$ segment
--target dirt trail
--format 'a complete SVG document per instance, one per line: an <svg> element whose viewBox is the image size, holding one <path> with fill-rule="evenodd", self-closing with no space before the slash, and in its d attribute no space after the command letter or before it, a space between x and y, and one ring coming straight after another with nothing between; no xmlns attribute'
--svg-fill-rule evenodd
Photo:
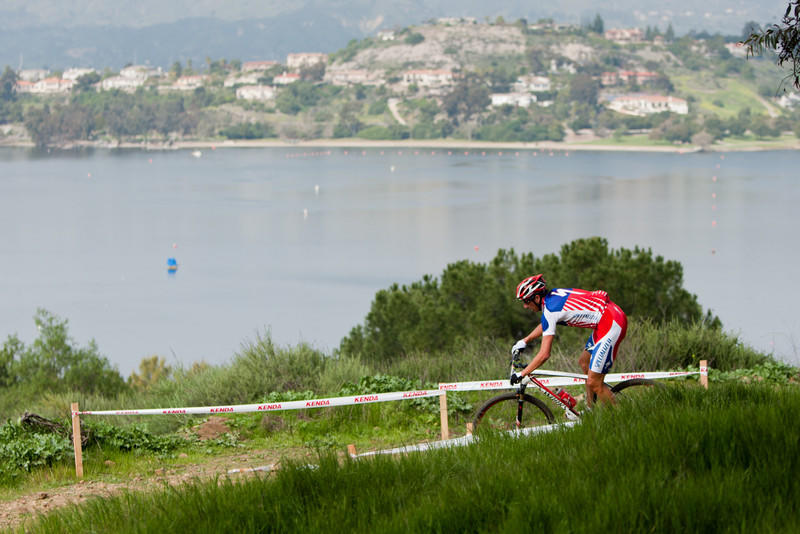
<svg viewBox="0 0 800 534"><path fill-rule="evenodd" d="M277 468L281 457L293 456L283 451L281 455L272 450L252 450L245 453L240 451L232 455L218 456L200 464L174 464L145 473L132 474L127 481L120 481L120 477L108 476L108 480L83 480L70 485L33 492L10 501L0 502L0 529L15 528L33 519L40 514L45 514L70 504L79 504L96 497L104 498L128 491L152 491L162 488L166 485L174 486L197 480L204 480L229 477L233 480L241 480L258 474L263 477L266 473L246 470L271 465ZM243 472L228 474L230 469L242 469Z"/></svg>

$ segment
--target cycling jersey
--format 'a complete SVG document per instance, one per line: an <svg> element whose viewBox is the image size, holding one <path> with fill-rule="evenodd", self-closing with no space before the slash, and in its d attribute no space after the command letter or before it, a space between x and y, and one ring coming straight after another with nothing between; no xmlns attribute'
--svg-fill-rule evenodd
<svg viewBox="0 0 800 534"><path fill-rule="evenodd" d="M556 324L585 328L592 328L593 331L586 343L585 348L591 355L589 366L590 370L603 374L607 373L616 357L619 344L625 336L627 328L627 318L621 308L610 300L605 291L588 291L574 288L566 289L552 289L545 297L542 306L542 335L555 335Z"/></svg>
<svg viewBox="0 0 800 534"><path fill-rule="evenodd" d="M542 308L542 335L555 335L556 324L585 328L595 328L599 322L609 302L608 294L604 291L590 291L572 288L568 289L557 288L552 290L545 296Z"/></svg>

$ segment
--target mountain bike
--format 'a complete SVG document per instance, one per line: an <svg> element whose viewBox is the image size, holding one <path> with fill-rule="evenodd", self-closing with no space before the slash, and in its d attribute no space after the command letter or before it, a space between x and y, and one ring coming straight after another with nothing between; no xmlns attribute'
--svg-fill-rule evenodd
<svg viewBox="0 0 800 534"><path fill-rule="evenodd" d="M573 421L581 418L581 413L576 408L577 402L575 398L562 388L550 389L534 376L527 375L518 385L516 391L501 394L489 399L477 410L473 423L474 431L491 429L498 430L516 430L555 423L556 419L553 413L544 401L527 393L527 387L533 387L554 403L557 408L563 410L566 418ZM622 381L610 388L613 395L617 396L627 390L626 396L630 395L630 388L642 389L646 387L664 387L663 384L645 378L635 378ZM518 357L513 357L511 363L511 372L525 368L525 364L520 362Z"/></svg>

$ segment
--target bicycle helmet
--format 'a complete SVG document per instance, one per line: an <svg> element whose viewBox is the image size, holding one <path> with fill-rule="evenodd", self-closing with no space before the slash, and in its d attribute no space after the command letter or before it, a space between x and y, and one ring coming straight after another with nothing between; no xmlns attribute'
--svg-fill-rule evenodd
<svg viewBox="0 0 800 534"><path fill-rule="evenodd" d="M529 302L536 294L543 296L547 290L545 281L542 274L537 274L524 279L518 284L516 292L516 298L525 302Z"/></svg>

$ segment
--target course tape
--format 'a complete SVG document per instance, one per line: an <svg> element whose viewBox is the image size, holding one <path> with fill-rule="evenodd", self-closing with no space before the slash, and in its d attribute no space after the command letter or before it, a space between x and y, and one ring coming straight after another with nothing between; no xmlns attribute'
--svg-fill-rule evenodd
<svg viewBox="0 0 800 534"><path fill-rule="evenodd" d="M440 390L413 390L412 391L381 393L307 400L267 403L206 407L166 408L129 410L85 411L75 412L79 415L133 415L194 414L244 413L253 412L264 412L353 405L414 399L442 395Z"/></svg>
<svg viewBox="0 0 800 534"><path fill-rule="evenodd" d="M117 410L93 411L77 411L71 415L204 415L209 414L263 412L342 406L404 400L442 395L442 391L470 391L508 389L515 389L507 379L446 383L440 383L437 390L417 390L398 392L381 393L307 400L222 406ZM698 372L694 371L619 373L606 375L605 381L611 383L637 378L658 379L681 377L698 374L707 374L707 369L702 369ZM537 370L534 374L550 376L550 378L538 378L540 382L546 386L567 386L585 383L586 375Z"/></svg>
<svg viewBox="0 0 800 534"><path fill-rule="evenodd" d="M472 391L506 389L515 389L507 379L445 383L439 383L439 391ZM646 372L607 374L604 382L613 383L635 378L660 379L682 377L698 374L700 372L680 371L672 372ZM586 375L582 375L570 373L561 373L549 371L537 371L532 374L552 376L551 378L537 378L544 386L566 386L584 384L586 380Z"/></svg>

